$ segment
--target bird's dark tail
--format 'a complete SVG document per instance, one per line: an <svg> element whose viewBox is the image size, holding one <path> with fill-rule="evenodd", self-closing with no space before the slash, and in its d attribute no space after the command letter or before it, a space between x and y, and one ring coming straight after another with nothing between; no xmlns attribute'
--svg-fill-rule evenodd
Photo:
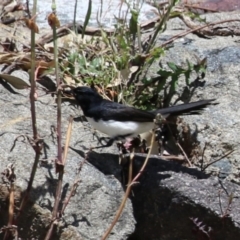
<svg viewBox="0 0 240 240"><path fill-rule="evenodd" d="M166 118L170 116L187 115L198 114L202 113L200 112L209 105L214 105L218 103L214 103L212 102L216 99L209 99L207 100L201 100L196 102L192 102L190 103L177 105L166 108L156 110L152 111L152 112L156 114L159 113L164 117Z"/></svg>

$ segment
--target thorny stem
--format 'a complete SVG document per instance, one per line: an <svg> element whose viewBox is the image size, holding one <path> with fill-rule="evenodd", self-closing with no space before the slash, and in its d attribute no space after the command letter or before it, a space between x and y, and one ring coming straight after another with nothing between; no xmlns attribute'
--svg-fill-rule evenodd
<svg viewBox="0 0 240 240"><path fill-rule="evenodd" d="M192 167L192 165L188 157L183 149L179 143L177 143L178 148L179 147L183 154L188 163L190 168Z"/></svg>
<svg viewBox="0 0 240 240"><path fill-rule="evenodd" d="M9 216L8 223L8 227L11 227L13 223L14 211L14 184L15 186L14 182L11 182L10 190L9 199L9 203L8 218ZM4 237L4 240L7 240L9 237L10 231L6 230Z"/></svg>
<svg viewBox="0 0 240 240"><path fill-rule="evenodd" d="M132 181L131 185L133 185L141 175L143 172L147 164L153 148L153 146L155 139L155 132L153 131L151 140L151 144L146 158L143 165L138 173Z"/></svg>
<svg viewBox="0 0 240 240"><path fill-rule="evenodd" d="M196 5L197 6L189 4L184 4L185 7L189 7L189 8L202 10L210 12L218 12L218 10L210 8L201 7Z"/></svg>
<svg viewBox="0 0 240 240"><path fill-rule="evenodd" d="M167 11L163 16L158 25L156 31L155 29L154 34L150 41L150 42L147 48L146 53L150 53L149 52L152 48L159 33L163 28L163 27L166 23L168 19L172 9L173 8L175 4L175 0L170 0L170 1Z"/></svg>
<svg viewBox="0 0 240 240"><path fill-rule="evenodd" d="M63 179L64 171L64 166L62 154L62 144L61 123L61 101L62 103L61 96L61 84L59 76L58 63L58 55L57 40L57 36L55 22L52 26L53 32L54 54L55 67L55 71L57 86L57 135L58 153L56 163L56 171L58 174L58 182L56 192L54 205L52 213L52 221L45 237L45 240L46 240L50 239L52 234L55 223L55 221L59 218L58 213L59 205L61 197ZM52 11L55 15L56 13L56 7L55 0L53 0L52 5Z"/></svg>
<svg viewBox="0 0 240 240"><path fill-rule="evenodd" d="M223 211L221 201L221 195L220 197L221 191L219 191L218 196L220 209L221 211L222 219L226 218L229 214L231 210L231 206L234 196L232 192L228 197L228 203L226 208L224 212Z"/></svg>
<svg viewBox="0 0 240 240"><path fill-rule="evenodd" d="M129 169L128 183L128 187L127 188L123 199L115 216L115 217L110 226L104 234L101 240L105 240L108 236L117 222L119 218L120 217L123 210L126 202L130 193L131 189L132 181L132 169L134 154L134 148L130 156Z"/></svg>
<svg viewBox="0 0 240 240"><path fill-rule="evenodd" d="M133 180L132 179L132 172L133 166L132 168L134 155L134 149L130 156L129 171L128 181L128 185L123 199L120 205L115 217L110 226L104 234L101 240L103 240L107 239L107 238L110 233L121 215L122 212L124 208L126 202L129 196L131 189L132 186L141 175L145 168L147 164L152 151L153 146L155 138L155 137L154 130L152 136L151 140L151 144L149 150L149 151L143 165L140 170Z"/></svg>
<svg viewBox="0 0 240 240"><path fill-rule="evenodd" d="M35 99L36 90L35 73L35 46L34 48L35 40L35 34L34 30L31 30L31 50L32 48L31 55L31 77L30 75L31 83L30 101L31 105L31 114L33 133L33 139L36 140L37 140L38 136L37 131L36 116Z"/></svg>
<svg viewBox="0 0 240 240"><path fill-rule="evenodd" d="M75 33L76 35L77 33L77 28L76 21L77 7L77 2L79 1L75 0L74 14L73 22L73 26Z"/></svg>
<svg viewBox="0 0 240 240"><path fill-rule="evenodd" d="M160 47L164 47L173 42L177 39L181 38L189 34L189 33L196 32L202 29L216 25L217 25L230 22L236 21L240 21L239 19L228 19L230 20L225 20L212 23L208 23L202 26L194 28L178 34L174 36L160 45Z"/></svg>
<svg viewBox="0 0 240 240"><path fill-rule="evenodd" d="M209 166L217 162L231 154L236 150L233 150L235 149L231 150L219 158L215 160L213 160L213 161L209 163L201 169L201 171L205 171Z"/></svg>
<svg viewBox="0 0 240 240"><path fill-rule="evenodd" d="M81 180L79 179L81 178L76 178L72 186L69 194L64 201L63 204L60 214L61 216L63 215L66 208L69 203L72 196L74 196L74 195L79 184ZM87 160L88 157L90 152L89 150L85 157L83 161L81 162L76 175L78 176L80 172L81 171L83 166Z"/></svg>
<svg viewBox="0 0 240 240"><path fill-rule="evenodd" d="M21 202L21 203L18 214L17 213L17 218L19 217L29 197L35 175L40 157L41 151L41 145L40 141L38 137L37 123L36 116L35 99L36 95L36 91L35 70L35 33L33 29L31 31L31 72L30 77L31 85L30 98L31 110L31 114L32 124L34 145L33 147L35 151L35 158L27 188L26 192ZM34 1L33 10L33 15L35 15L36 14L37 0Z"/></svg>
<svg viewBox="0 0 240 240"><path fill-rule="evenodd" d="M62 150L62 143L61 124L61 114L62 116L61 109L61 101L62 103L61 94L61 82L59 77L58 58L57 36L57 35L55 23L52 27L53 31L53 32L54 53L55 71L57 86L57 135L58 151L58 155L57 160L59 164L63 165ZM55 0L53 0L52 9L54 14L56 14L56 7Z"/></svg>
<svg viewBox="0 0 240 240"><path fill-rule="evenodd" d="M72 186L69 194L64 201L63 204L60 214L61 217L63 215L66 208L70 201L71 197L73 197L75 194L78 186L81 180L80 179L76 179L73 184Z"/></svg>

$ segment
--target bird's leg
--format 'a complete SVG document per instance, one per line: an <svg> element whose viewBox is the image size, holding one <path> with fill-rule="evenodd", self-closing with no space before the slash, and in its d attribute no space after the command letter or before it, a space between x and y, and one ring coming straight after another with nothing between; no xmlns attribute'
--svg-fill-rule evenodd
<svg viewBox="0 0 240 240"><path fill-rule="evenodd" d="M91 148L93 149L97 148L101 148L108 147L112 145L114 141L114 138L112 141L111 138L107 137L99 137L97 131L95 131L94 130L93 137L96 137L99 144L100 142L101 146Z"/></svg>
<svg viewBox="0 0 240 240"><path fill-rule="evenodd" d="M118 140L114 137L112 138L100 137L102 138L98 138L99 143L100 141L101 146L94 147L91 149L95 149L108 147L112 146L115 140ZM105 143L106 144L103 144L103 140ZM107 139L109 140L106 140Z"/></svg>
<svg viewBox="0 0 240 240"><path fill-rule="evenodd" d="M158 128L155 132L156 136L156 140L158 144L158 149L160 156L163 156L163 153L165 141L164 137L163 128Z"/></svg>
<svg viewBox="0 0 240 240"><path fill-rule="evenodd" d="M154 122L155 120L155 129L154 134L155 132L155 140L157 141L159 149L158 150L160 155L161 155L162 157L164 148L165 142L163 136L164 136L163 134L163 130L165 123L166 125L166 120L159 112L156 116Z"/></svg>
<svg viewBox="0 0 240 240"><path fill-rule="evenodd" d="M114 142L120 140L124 139L130 135L132 135L130 134L128 135L121 135L109 138L105 137L100 137L102 138L97 137L99 142L100 142L101 146L94 147L91 149L103 148L112 146ZM105 144L103 142L104 140ZM106 140L107 139L109 140Z"/></svg>

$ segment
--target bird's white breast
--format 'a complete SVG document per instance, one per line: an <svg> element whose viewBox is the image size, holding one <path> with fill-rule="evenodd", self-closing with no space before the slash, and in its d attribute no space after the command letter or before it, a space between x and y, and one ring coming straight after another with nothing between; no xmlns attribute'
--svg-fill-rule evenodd
<svg viewBox="0 0 240 240"><path fill-rule="evenodd" d="M155 123L151 122L138 122L128 121L124 122L112 120L104 121L103 120L95 121L94 119L90 118L87 117L87 119L92 126L94 128L97 130L110 136L110 137L123 136L127 135L132 136L137 136L137 135L148 131L153 129Z"/></svg>

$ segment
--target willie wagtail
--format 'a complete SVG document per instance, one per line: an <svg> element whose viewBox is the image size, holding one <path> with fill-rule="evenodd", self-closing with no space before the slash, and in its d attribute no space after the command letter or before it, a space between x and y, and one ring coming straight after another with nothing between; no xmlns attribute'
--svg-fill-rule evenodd
<svg viewBox="0 0 240 240"><path fill-rule="evenodd" d="M94 89L87 87L82 87L78 87L72 90L75 98L77 102L80 106L85 116L92 127L101 132L107 134L110 138L106 145L103 145L95 148L99 148L111 146L115 140L125 139L124 138L137 136L139 134L152 130L154 127L154 121L156 114L160 113L165 119L171 116L199 114L201 110L211 104L215 99L202 100L195 102L173 106L152 111L146 111L138 109L107 100L98 94Z"/></svg>

